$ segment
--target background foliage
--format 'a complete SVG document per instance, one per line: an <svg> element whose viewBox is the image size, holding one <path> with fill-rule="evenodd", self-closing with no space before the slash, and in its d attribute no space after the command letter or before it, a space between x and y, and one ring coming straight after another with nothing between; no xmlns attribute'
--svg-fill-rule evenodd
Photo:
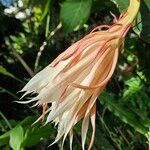
<svg viewBox="0 0 150 150"><path fill-rule="evenodd" d="M23 105L16 103L21 95L17 93L27 82L34 74L49 64L53 59L70 45L87 34L95 27L102 24L113 24L114 19L110 12L114 14L118 17L122 11L126 9L129 3L129 0L60 0L56 1L52 0L40 0L36 1L22 0L0 0L0 87L0 149L5 150L13 149L14 150L34 149L38 150L55 149L59 149L60 143L56 144L49 148L49 144L55 139L56 131L52 124L43 126L41 122L31 126L41 112L41 108L32 108L28 105ZM150 0L141 0L141 7L135 24L126 37L124 53L120 55L118 65L114 75L108 85L106 90L102 93L97 101L96 135L93 150L135 149L146 150L150 144L150 134L149 130L150 124L150 71L149 67L150 53ZM75 149L81 149L80 137L81 123L79 123L74 130L75 135L73 144ZM65 149L70 149L66 140ZM91 131L89 131L89 136L87 142L88 143Z"/></svg>

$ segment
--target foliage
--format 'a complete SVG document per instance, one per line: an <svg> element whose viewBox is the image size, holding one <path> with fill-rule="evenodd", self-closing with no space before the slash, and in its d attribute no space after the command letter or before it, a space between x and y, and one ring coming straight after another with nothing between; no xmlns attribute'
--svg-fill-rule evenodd
<svg viewBox="0 0 150 150"><path fill-rule="evenodd" d="M31 147L35 145L40 141L46 139L44 138L48 138L54 134L54 131L50 125L40 126L42 125L36 124L35 126L31 126L31 125L35 119L35 117L30 117L32 116L25 118L24 120L17 124L14 128L0 136L0 146L8 145L9 144L12 149L16 150L20 150L25 148L26 147Z"/></svg>
<svg viewBox="0 0 150 150"><path fill-rule="evenodd" d="M51 148L48 147L54 140L56 133L53 125L44 125L40 122L32 125L41 112L41 108L33 108L27 105L19 104L13 101L19 101L20 93L17 93L34 74L46 66L57 56L70 45L91 31L95 27L102 24L114 24L114 19L110 12L118 16L127 8L129 1L117 0L60 0L56 1L52 0L35 1L23 0L9 0L5 1L0 0L0 88L0 134L0 149L12 149L16 150L33 149L60 149L60 144L54 144ZM149 0L141 0L141 8L136 21L133 27L130 31L125 42L125 49L123 54L121 54L115 74L109 83L106 89L99 97L97 104L96 133L95 142L93 148L95 150L100 149L104 150L127 149L147 149L150 144L150 133L149 129L150 125L150 72L149 66L150 54L150 25L149 21L150 15L150 4ZM81 125L79 122L74 131L75 135L73 145L75 149L81 149L80 136ZM65 149L69 149L69 140L66 140ZM90 137L91 131L88 132L87 146Z"/></svg>
<svg viewBox="0 0 150 150"><path fill-rule="evenodd" d="M62 5L60 15L61 21L63 25L63 29L65 33L70 32L74 30L79 30L86 22L89 16L91 8L92 1L90 0L79 0L75 1L65 1ZM71 18L73 19L70 19Z"/></svg>

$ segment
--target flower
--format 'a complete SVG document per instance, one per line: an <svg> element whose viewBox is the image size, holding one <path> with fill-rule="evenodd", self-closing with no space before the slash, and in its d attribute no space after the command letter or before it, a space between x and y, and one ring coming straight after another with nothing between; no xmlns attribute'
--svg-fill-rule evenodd
<svg viewBox="0 0 150 150"><path fill-rule="evenodd" d="M96 103L96 99L106 86L109 80L113 74L115 69L119 53L123 50L125 36L130 28L137 14L139 7L139 0L131 0L129 7L112 26L104 25L96 27L93 31L82 39L78 41L71 46L65 51L61 54L49 65L32 78L21 91L26 91L24 95L34 92L39 94L37 96L22 103L27 103L31 102L36 101L35 106L39 105L43 105L43 113L38 120L42 119L45 114L48 114L46 123L54 122L58 127L58 132L54 143L63 138L62 147L67 135L70 134L70 149L72 148L73 132L73 127L83 118L82 127L82 149L84 149L85 142L87 134L89 123L90 121L93 129L91 140L88 149L91 149L94 140L95 132ZM48 104L51 106L48 109ZM103 30L104 27L107 30Z"/></svg>

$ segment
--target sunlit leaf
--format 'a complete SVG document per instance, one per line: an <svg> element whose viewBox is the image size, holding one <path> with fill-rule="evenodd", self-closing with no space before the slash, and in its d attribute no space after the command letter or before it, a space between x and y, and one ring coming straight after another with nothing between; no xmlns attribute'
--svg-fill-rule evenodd
<svg viewBox="0 0 150 150"><path fill-rule="evenodd" d="M20 126L24 128L27 128L31 126L32 124L36 119L35 117L30 116L28 117L27 117L16 125ZM5 133L0 136L0 146L8 144L6 145L8 145L10 137L10 133L11 135L12 133L11 134L12 130L17 130L14 128L19 128L17 126L15 127L11 130Z"/></svg>
<svg viewBox="0 0 150 150"><path fill-rule="evenodd" d="M17 126L12 130L11 129L10 136L10 142L9 140L10 145L13 150L22 150L22 144L24 137L24 132L22 126L19 125Z"/></svg>
<svg viewBox="0 0 150 150"><path fill-rule="evenodd" d="M135 93L142 88L141 82L139 78L132 78L129 80L125 82L127 83L125 83L128 87L128 89L126 89L123 95L123 96L125 99L129 97L130 96L131 96Z"/></svg>
<svg viewBox="0 0 150 150"><path fill-rule="evenodd" d="M92 2L91 0L79 0L73 1L75 0L68 0L70 1L66 1L62 4L60 16L63 27L63 31L66 33L77 30L83 27L83 26L86 22L89 16L91 8Z"/></svg>

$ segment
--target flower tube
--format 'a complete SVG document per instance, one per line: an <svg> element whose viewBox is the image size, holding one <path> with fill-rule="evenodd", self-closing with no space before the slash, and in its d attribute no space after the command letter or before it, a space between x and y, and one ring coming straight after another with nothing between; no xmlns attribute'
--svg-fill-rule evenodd
<svg viewBox="0 0 150 150"><path fill-rule="evenodd" d="M97 98L106 86L114 72L116 65L119 53L123 50L124 44L124 39L128 31L132 25L135 18L138 12L140 4L139 0L131 0L128 8L125 12L121 14L119 19L112 26L106 25L98 26L90 33L83 38L72 45L65 51L61 54L49 65L33 77L25 86L21 91L25 91L24 95L35 92L39 94L35 97L29 100L21 103L36 102L34 106L38 105L43 106L43 114L39 117L38 121L43 118L44 115L48 114L47 117L46 123L54 122L58 127L58 132L54 144L62 138L63 138L62 147L68 133L70 136L70 149L72 149L73 131L73 127L83 118L81 133L82 131L82 149L84 149L89 123L90 121L93 129L91 140L89 144L89 149L91 149L94 140L95 132L96 103ZM104 28L107 30L102 30Z"/></svg>

